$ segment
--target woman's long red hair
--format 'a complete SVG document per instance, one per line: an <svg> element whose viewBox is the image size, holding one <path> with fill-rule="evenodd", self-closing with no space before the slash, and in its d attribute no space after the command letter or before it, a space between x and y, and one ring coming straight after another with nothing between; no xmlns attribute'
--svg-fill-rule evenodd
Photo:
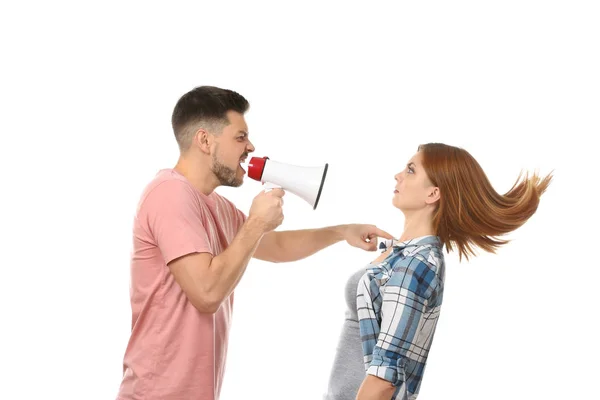
<svg viewBox="0 0 600 400"><path fill-rule="evenodd" d="M475 255L474 247L478 247L493 254L498 247L509 241L499 237L520 227L536 212L541 196L546 190L552 178L551 173L542 179L536 174L520 174L512 188L506 194L500 194L495 191L480 165L466 150L439 143L430 143L419 146L424 168L433 185L440 189L440 199L433 218L433 228L449 252L456 246L458 250L460 259Z"/></svg>

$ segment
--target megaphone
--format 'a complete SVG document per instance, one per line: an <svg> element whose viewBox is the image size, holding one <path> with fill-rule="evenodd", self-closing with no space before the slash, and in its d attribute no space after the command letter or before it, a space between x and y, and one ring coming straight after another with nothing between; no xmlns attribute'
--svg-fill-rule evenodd
<svg viewBox="0 0 600 400"><path fill-rule="evenodd" d="M252 157L248 164L248 176L254 180L262 182L267 190L271 188L280 188L293 193L307 202L312 206L314 211L317 206L321 195L327 172L328 164L320 167L308 167L292 165L278 162L271 160L267 157Z"/></svg>

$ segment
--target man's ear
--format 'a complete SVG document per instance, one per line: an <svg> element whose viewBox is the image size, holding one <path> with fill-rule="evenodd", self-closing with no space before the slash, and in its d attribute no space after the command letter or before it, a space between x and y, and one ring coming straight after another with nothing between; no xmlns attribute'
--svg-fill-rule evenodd
<svg viewBox="0 0 600 400"><path fill-rule="evenodd" d="M428 204L432 204L440 200L440 191L438 187L432 187L430 190L426 199L426 203Z"/></svg>
<svg viewBox="0 0 600 400"><path fill-rule="evenodd" d="M196 131L194 138L194 145L198 147L201 151L207 154L210 154L210 152L213 140L213 136L208 132L201 128Z"/></svg>

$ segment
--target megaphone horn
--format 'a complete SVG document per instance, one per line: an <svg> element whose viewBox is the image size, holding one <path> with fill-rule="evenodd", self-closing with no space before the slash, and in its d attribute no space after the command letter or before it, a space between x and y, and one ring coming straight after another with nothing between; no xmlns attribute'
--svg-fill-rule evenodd
<svg viewBox="0 0 600 400"><path fill-rule="evenodd" d="M317 206L322 192L328 168L328 163L320 167L309 167L292 165L278 162L271 160L267 157L252 157L248 164L248 176L254 180L262 182L268 187L273 188L278 187L291 192L298 196L310 204L314 210Z"/></svg>

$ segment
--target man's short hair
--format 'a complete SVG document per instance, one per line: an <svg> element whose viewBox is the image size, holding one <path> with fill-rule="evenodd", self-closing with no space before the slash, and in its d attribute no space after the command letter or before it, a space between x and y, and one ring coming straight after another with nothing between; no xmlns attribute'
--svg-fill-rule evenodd
<svg viewBox="0 0 600 400"><path fill-rule="evenodd" d="M249 109L249 102L241 95L234 91L211 86L199 86L186 93L178 100L173 111L172 118L172 125L176 140L181 150L186 150L190 147L195 133L199 128L203 128L214 134L219 134L223 127L230 123L226 114L229 111L235 111L243 114Z"/></svg>

